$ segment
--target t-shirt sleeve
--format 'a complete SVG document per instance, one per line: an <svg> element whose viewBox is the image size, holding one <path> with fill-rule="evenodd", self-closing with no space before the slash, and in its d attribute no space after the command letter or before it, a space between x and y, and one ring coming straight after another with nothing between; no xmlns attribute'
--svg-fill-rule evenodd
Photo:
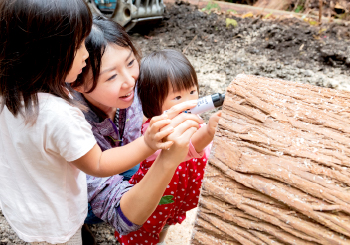
<svg viewBox="0 0 350 245"><path fill-rule="evenodd" d="M86 121L84 116L82 112L77 108L72 106L66 105L65 107L57 110L55 116L55 120L49 120L47 139L47 148L56 152L62 156L65 160L69 162L74 161L80 158L90 151L96 143L96 141L91 130L91 125Z"/></svg>

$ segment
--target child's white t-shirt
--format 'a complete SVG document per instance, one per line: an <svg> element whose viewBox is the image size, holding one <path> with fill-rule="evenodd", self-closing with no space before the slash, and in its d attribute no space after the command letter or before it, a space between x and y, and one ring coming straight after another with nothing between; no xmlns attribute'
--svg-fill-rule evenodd
<svg viewBox="0 0 350 245"><path fill-rule="evenodd" d="M85 174L78 169L70 162L80 158L93 148L92 147L97 143L91 131L91 126L85 120L83 113L77 108L70 105L61 98L45 93L39 93L39 104L40 108L39 115L34 125L26 125L22 116L15 117L5 108L0 114L0 205L3 213L20 238L27 242L35 242L44 241L52 243L65 243L81 227L87 214L87 190Z"/></svg>

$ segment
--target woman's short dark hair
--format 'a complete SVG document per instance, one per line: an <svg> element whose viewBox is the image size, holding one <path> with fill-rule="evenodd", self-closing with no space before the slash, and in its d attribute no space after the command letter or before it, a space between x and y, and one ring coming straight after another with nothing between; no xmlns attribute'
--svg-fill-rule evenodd
<svg viewBox="0 0 350 245"><path fill-rule="evenodd" d="M36 120L39 110L38 98L37 93L42 92L50 93L60 97L71 103L75 104L69 97L66 90L65 81L73 63L76 51L84 39L90 33L92 22L92 18L91 13L84 0L7 0L5 1L0 1L0 95L1 111L5 105L15 117L19 113L23 115L27 122Z"/></svg>
<svg viewBox="0 0 350 245"><path fill-rule="evenodd" d="M154 52L144 58L141 62L139 79L137 85L138 89L137 92L142 104L143 112L148 119L162 114L162 106L169 93L171 87L174 92L182 90L186 90L190 89L194 86L196 86L198 91L198 82L195 70L186 57L181 53L175 50L166 49Z"/></svg>
<svg viewBox="0 0 350 245"><path fill-rule="evenodd" d="M87 64L82 73L74 83L72 83L72 87L75 88L84 85L85 89L87 90L86 93L92 92L96 87L100 73L101 63L102 57L108 45L114 44L120 47L126 48L130 48L134 54L138 62L140 62L140 54L132 42L129 36L122 26L115 22L105 17L101 16L93 16L93 22L92 29L85 41L86 47L89 53L89 57L86 62ZM90 79L89 72L92 71L92 86Z"/></svg>

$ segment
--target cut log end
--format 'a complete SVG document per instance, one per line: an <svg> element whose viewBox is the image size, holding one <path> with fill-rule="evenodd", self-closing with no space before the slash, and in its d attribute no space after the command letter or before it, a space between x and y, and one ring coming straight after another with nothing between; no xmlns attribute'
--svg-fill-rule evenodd
<svg viewBox="0 0 350 245"><path fill-rule="evenodd" d="M227 89L223 113L218 127L203 186L192 244L350 244L350 93L303 84L239 74Z"/></svg>

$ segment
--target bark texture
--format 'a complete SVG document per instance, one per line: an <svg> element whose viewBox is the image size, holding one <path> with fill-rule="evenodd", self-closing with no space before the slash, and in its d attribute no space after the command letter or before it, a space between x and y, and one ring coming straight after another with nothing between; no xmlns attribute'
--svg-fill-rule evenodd
<svg viewBox="0 0 350 245"><path fill-rule="evenodd" d="M253 5L256 7L266 8L269 9L286 10L287 10L290 5L291 5L293 1L291 0L259 0Z"/></svg>
<svg viewBox="0 0 350 245"><path fill-rule="evenodd" d="M350 244L350 93L303 84L239 74L227 89L223 112L214 140L214 144L207 169L200 200L199 211L191 244L299 244L311 245Z"/></svg>

